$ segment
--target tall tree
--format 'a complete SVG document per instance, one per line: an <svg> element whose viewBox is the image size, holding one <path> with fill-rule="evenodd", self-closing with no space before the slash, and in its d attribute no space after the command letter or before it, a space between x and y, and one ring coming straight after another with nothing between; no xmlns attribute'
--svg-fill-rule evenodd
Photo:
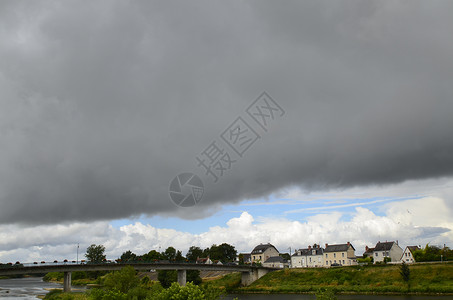
<svg viewBox="0 0 453 300"><path fill-rule="evenodd" d="M185 259L180 250L178 250L175 257L175 261L180 262L186 261L185 260Z"/></svg>
<svg viewBox="0 0 453 300"><path fill-rule="evenodd" d="M203 250L200 248L196 246L191 246L188 251L186 255L186 258L191 262L195 262L199 257L203 257Z"/></svg>
<svg viewBox="0 0 453 300"><path fill-rule="evenodd" d="M120 258L122 262L124 262L135 261L137 258L136 254L135 254L129 250L125 252L121 255L121 257Z"/></svg>
<svg viewBox="0 0 453 300"><path fill-rule="evenodd" d="M410 270L408 265L404 262L400 265L400 274L403 280L407 283L408 289L410 289Z"/></svg>
<svg viewBox="0 0 453 300"><path fill-rule="evenodd" d="M106 258L105 253L104 255L105 249L106 248L102 245L98 245L92 244L87 248L85 256L90 263L99 263L105 260Z"/></svg>
<svg viewBox="0 0 453 300"><path fill-rule="evenodd" d="M176 259L176 250L175 248L170 246L162 253L162 255L166 260L173 261Z"/></svg>
<svg viewBox="0 0 453 300"><path fill-rule="evenodd" d="M142 256L144 261L151 262L153 261L162 259L162 254L155 250L152 250Z"/></svg>

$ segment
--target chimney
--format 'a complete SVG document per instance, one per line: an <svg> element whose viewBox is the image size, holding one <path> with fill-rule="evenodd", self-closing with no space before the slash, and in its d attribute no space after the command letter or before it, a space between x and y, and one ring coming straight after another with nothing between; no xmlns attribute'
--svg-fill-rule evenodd
<svg viewBox="0 0 453 300"><path fill-rule="evenodd" d="M328 247L328 243L325 243L325 247L327 248Z"/></svg>
<svg viewBox="0 0 453 300"><path fill-rule="evenodd" d="M399 245L398 240L396 240L396 244Z"/></svg>
<svg viewBox="0 0 453 300"><path fill-rule="evenodd" d="M350 242L348 240L347 245L350 246Z"/></svg>
<svg viewBox="0 0 453 300"><path fill-rule="evenodd" d="M368 251L369 247L367 246L365 246L365 250Z"/></svg>
<svg viewBox="0 0 453 300"><path fill-rule="evenodd" d="M308 249L311 250L311 245L310 246L309 244Z"/></svg>

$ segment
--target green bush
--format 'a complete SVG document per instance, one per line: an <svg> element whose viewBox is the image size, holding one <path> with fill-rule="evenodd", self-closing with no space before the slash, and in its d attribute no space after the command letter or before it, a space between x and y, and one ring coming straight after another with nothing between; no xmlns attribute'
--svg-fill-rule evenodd
<svg viewBox="0 0 453 300"><path fill-rule="evenodd" d="M52 290L48 293L45 295L44 299L49 300L73 300L74 298L75 297L71 294L64 293L60 290L53 289L55 290Z"/></svg>
<svg viewBox="0 0 453 300"><path fill-rule="evenodd" d="M333 290L329 289L319 289L316 293L316 299L319 300L336 300L337 298L334 293Z"/></svg>
<svg viewBox="0 0 453 300"><path fill-rule="evenodd" d="M130 290L138 286L140 282L139 278L136 275L135 269L131 266L127 266L118 271L107 274L104 279L104 286L109 290L116 290L123 293L127 293Z"/></svg>

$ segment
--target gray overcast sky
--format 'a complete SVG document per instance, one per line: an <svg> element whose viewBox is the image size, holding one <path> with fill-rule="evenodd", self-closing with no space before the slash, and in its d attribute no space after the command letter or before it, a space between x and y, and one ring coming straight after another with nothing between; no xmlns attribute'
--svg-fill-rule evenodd
<svg viewBox="0 0 453 300"><path fill-rule="evenodd" d="M333 188L395 183L407 180L451 176L453 172L453 59L452 19L453 1L287 1L283 3L267 1L63 1L0 1L0 223L49 223L116 219L142 214L163 214L191 218L202 217L223 203L266 196L290 186L298 185L309 191ZM261 137L216 185L198 166L195 158L239 116L246 116L245 110L263 91L267 91L287 113L271 124L267 133L256 127ZM168 198L168 184L180 172L196 172L205 183L206 191L202 203L193 209L178 209Z"/></svg>

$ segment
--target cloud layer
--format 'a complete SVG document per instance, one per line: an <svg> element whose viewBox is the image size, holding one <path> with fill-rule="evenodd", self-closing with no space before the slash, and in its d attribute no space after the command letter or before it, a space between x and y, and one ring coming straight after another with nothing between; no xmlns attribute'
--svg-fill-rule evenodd
<svg viewBox="0 0 453 300"><path fill-rule="evenodd" d="M289 252L288 248L305 248L310 244L339 243L352 242L356 249L356 255L361 255L366 245L374 245L377 241L398 240L401 246L412 245L423 245L428 242L434 245L453 244L453 231L452 212L442 198L424 198L385 204L383 215L378 215L367 208L357 207L350 217L345 214L334 212L314 215L305 221L294 221L283 218L254 218L249 212L244 212L221 226L215 226L197 235L171 229L153 227L139 222L115 228L106 222L84 223L77 223L69 225L41 225L37 227L19 227L15 225L0 225L0 262L16 261L29 262L44 260L48 261L68 259L76 260L77 243L80 243L79 259L84 254L87 246L93 243L105 245L108 259L116 259L125 251L130 250L137 254L143 254L153 249L162 251L171 246L181 250L185 253L192 244L203 248L226 242L234 245L239 252L250 252L256 244L271 242L282 252Z"/></svg>
<svg viewBox="0 0 453 300"><path fill-rule="evenodd" d="M308 190L393 183L409 180L453 175L452 111L453 42L450 36L452 3L448 1L425 2L379 1L333 3L329 1L289 2L284 6L270 2L215 2L211 1L156 3L146 1L42 2L4 1L0 5L0 219L0 223L58 223L64 221L92 222L145 214L164 214L198 219L225 203L266 196L283 188L296 185ZM245 109L265 89L287 112L265 132L249 119L261 137L215 185L194 159L239 116L246 116ZM169 200L167 192L170 180L180 172L194 172L201 176L206 188L204 199L195 209L177 209Z"/></svg>

